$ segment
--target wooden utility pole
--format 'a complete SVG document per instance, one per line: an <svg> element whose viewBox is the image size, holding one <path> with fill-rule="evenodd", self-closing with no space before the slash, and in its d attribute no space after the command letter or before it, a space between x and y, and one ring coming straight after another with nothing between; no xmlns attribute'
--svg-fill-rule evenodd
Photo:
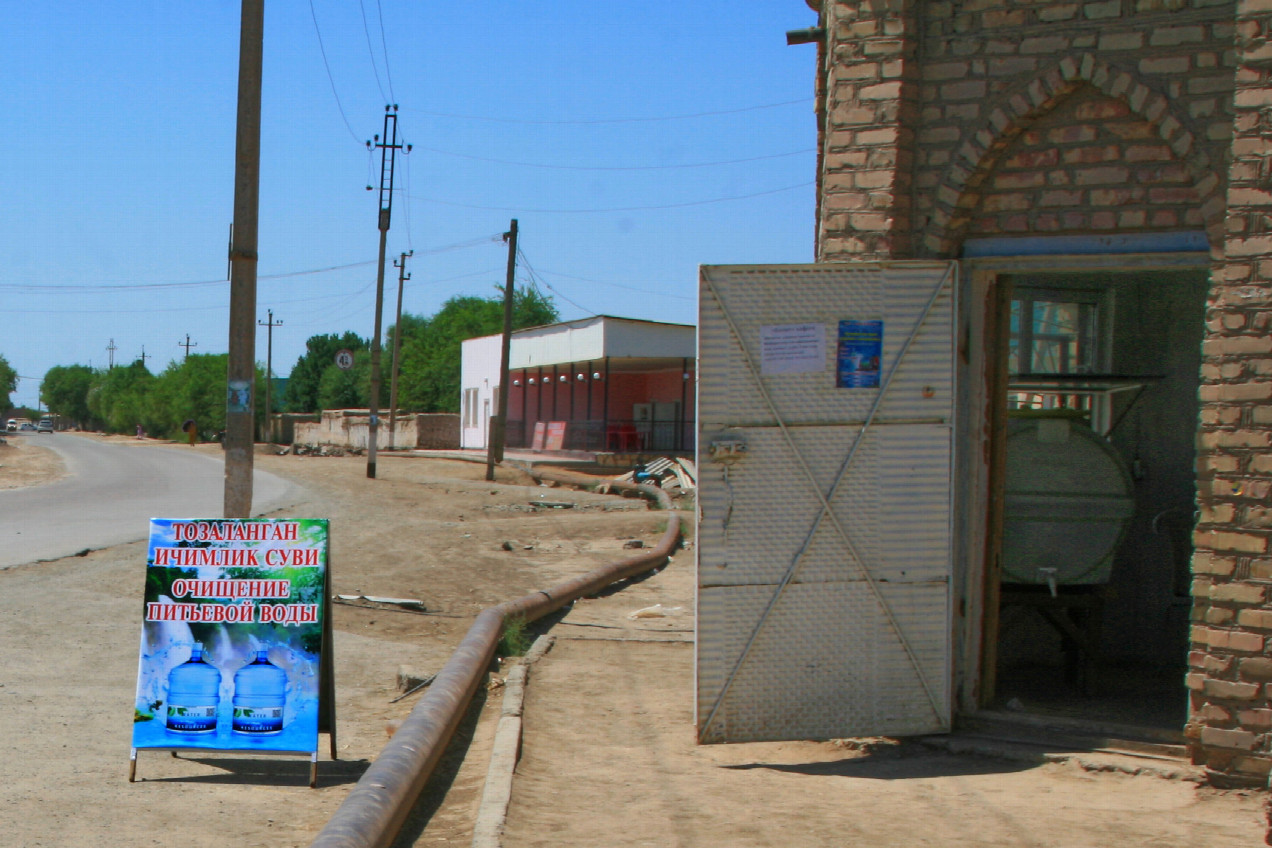
<svg viewBox="0 0 1272 848"><path fill-rule="evenodd" d="M371 376L369 420L367 478L376 478L378 419L381 383L380 367L381 353L381 327L387 235L390 226L394 170L396 150L404 148L396 141L396 106L386 106L383 139L376 135L375 143L367 142L368 149L375 147L381 149L382 159L378 228L380 232L374 326L374 332L371 342ZM406 144L405 149L409 152L410 146Z"/></svg>
<svg viewBox="0 0 1272 848"><path fill-rule="evenodd" d="M255 373L255 329L259 195L261 76L263 45L263 0L242 0L241 16L233 219L230 258L230 301L225 454L224 518L249 518L251 513L254 442L254 407L252 395Z"/></svg>
<svg viewBox="0 0 1272 848"><path fill-rule="evenodd" d="M504 318L502 336L500 371L496 415L489 434L486 481L494 481L494 464L503 461L506 436L510 358L510 342L513 320L514 290L518 229L518 219L511 219L510 230L502 236L509 246L508 253L504 299Z"/></svg>
<svg viewBox="0 0 1272 848"><path fill-rule="evenodd" d="M256 321L258 325L267 327L267 370L265 392L265 420L266 442L272 442L273 431L271 418L272 402L272 329L283 324L282 320L275 322L272 315L272 309L267 311L268 318L267 322Z"/></svg>
<svg viewBox="0 0 1272 848"><path fill-rule="evenodd" d="M183 359L188 359L189 353L191 347L197 346L197 343L191 342L189 334L186 334L184 342L178 342L176 346L182 346L185 350Z"/></svg>
<svg viewBox="0 0 1272 848"><path fill-rule="evenodd" d="M397 394L399 371L399 359L402 331L401 324L402 306L404 282L410 279L410 274L405 272L406 260L413 255L413 250L401 254L400 262L396 259L393 265L399 269L399 281L393 344L391 373L389 434L389 449L395 448L397 407Z"/></svg>

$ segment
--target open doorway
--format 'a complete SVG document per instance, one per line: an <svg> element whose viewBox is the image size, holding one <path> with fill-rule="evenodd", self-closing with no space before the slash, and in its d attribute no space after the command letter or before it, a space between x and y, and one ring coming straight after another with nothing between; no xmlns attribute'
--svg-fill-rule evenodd
<svg viewBox="0 0 1272 848"><path fill-rule="evenodd" d="M1001 573L996 635L989 632L995 683L988 707L1082 721L1180 732L1188 714L1184 684L1190 603L1190 556L1195 497L1194 442L1197 424L1200 353L1208 279L1205 269L1000 273L997 281L1008 286L997 347L1007 359L1006 393L995 400L1006 407L1004 472L999 481L1002 508Z"/></svg>

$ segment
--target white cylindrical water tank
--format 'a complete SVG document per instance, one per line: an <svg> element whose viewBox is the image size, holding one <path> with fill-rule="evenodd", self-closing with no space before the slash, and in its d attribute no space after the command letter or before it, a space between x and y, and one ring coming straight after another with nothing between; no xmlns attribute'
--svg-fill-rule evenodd
<svg viewBox="0 0 1272 848"><path fill-rule="evenodd" d="M1108 582L1115 552L1134 510L1133 483L1123 461L1111 446L1079 420L1068 417L1033 417L1009 420L1006 456L1005 518L1002 557L1004 582L1027 584L1095 584Z"/></svg>

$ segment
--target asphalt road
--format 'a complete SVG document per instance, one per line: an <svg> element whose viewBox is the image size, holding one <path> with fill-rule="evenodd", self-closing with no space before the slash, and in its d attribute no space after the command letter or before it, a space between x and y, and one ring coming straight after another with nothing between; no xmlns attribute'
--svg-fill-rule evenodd
<svg viewBox="0 0 1272 848"><path fill-rule="evenodd" d="M31 488L0 491L0 568L72 555L86 549L97 549L147 538L150 517L218 517L223 514L224 462L179 446L106 443L65 433L55 435L28 433L17 437L34 439L59 453L67 464L68 475L55 483ZM277 476L256 470L253 485L253 515L275 510L295 501L301 490Z"/></svg>

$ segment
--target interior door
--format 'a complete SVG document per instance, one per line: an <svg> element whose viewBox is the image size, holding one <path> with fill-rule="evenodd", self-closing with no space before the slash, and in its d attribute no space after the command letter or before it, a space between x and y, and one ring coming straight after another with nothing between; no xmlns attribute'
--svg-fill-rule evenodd
<svg viewBox="0 0 1272 848"><path fill-rule="evenodd" d="M696 720L699 741L710 742L921 734L948 730L950 723L951 484L955 357L956 264L942 261L769 266L704 266L700 273L698 439L699 495Z"/></svg>

